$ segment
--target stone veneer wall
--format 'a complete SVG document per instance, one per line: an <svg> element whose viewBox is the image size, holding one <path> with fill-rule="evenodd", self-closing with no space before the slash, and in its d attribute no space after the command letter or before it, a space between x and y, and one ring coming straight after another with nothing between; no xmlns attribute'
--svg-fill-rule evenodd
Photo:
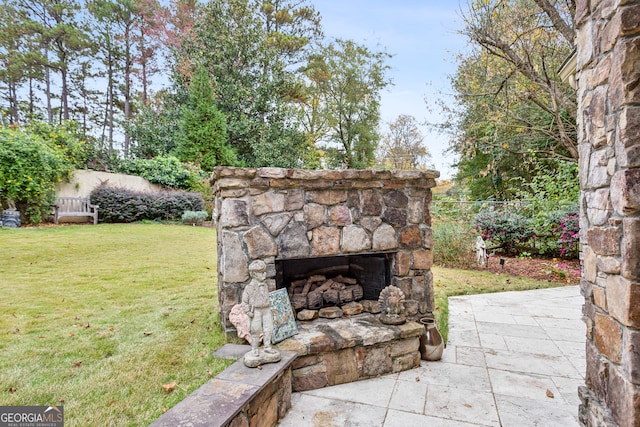
<svg viewBox="0 0 640 427"><path fill-rule="evenodd" d="M582 291L585 298L584 315L587 326L587 360L586 387L580 387L580 421L585 426L640 426L640 23L640 2L628 0L578 0L576 4L578 87L578 136L580 159L581 206L581 235L583 263Z"/></svg>
<svg viewBox="0 0 640 427"><path fill-rule="evenodd" d="M430 204L437 171L382 171L360 170L325 171L272 168L243 168L217 167L212 178L216 198L218 253L218 295L221 321L229 337L236 333L228 318L231 308L241 300L242 291L249 281L248 265L254 260L261 259L268 265L267 276L271 287L275 289L275 260L361 253L395 252L392 263L392 284L401 288L409 299L418 300L420 313L433 310L433 279L430 269L433 261Z"/></svg>

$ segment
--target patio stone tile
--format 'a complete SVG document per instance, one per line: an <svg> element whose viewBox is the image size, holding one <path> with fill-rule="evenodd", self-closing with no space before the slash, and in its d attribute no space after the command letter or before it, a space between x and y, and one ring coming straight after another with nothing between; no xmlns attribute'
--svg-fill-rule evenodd
<svg viewBox="0 0 640 427"><path fill-rule="evenodd" d="M424 414L425 404L429 385L425 382L413 380L413 382L409 381L397 381L389 404L389 408L407 412L411 412L420 414Z"/></svg>
<svg viewBox="0 0 640 427"><path fill-rule="evenodd" d="M393 374L377 378L361 381L357 381L303 392L305 394L313 396L365 404L373 406L386 407L389 403L395 385L397 374ZM415 372L413 370L405 372Z"/></svg>
<svg viewBox="0 0 640 427"><path fill-rule="evenodd" d="M442 359L441 357L441 362L448 363L457 363L457 356L456 352L457 346L450 344L448 344L443 350Z"/></svg>
<svg viewBox="0 0 640 427"><path fill-rule="evenodd" d="M417 426L440 427L474 427L481 426L481 424L470 423L429 416L405 412L390 409L387 414L385 421L382 427L400 427Z"/></svg>
<svg viewBox="0 0 640 427"><path fill-rule="evenodd" d="M435 416L441 416L452 420L477 423L488 426L500 426L498 414L495 405L493 395L490 391L485 392L475 391L468 393L460 393L459 390L448 387L434 385L430 385L427 394L427 398L425 414Z"/></svg>
<svg viewBox="0 0 640 427"><path fill-rule="evenodd" d="M489 369L489 374L494 393L509 396L522 397L535 400L545 401L550 399L546 392L549 391L553 394L554 398L560 398L560 391L554 382L550 377L538 375L521 373L491 369Z"/></svg>
<svg viewBox="0 0 640 427"><path fill-rule="evenodd" d="M569 341L579 343L584 343L585 339L585 329L565 328L548 328L544 327L545 330L551 339L558 341Z"/></svg>
<svg viewBox="0 0 640 427"><path fill-rule="evenodd" d="M555 340L556 345L557 345L562 353L567 357L571 359L575 358L576 359L585 358L586 351L584 339L580 342L568 341L559 340Z"/></svg>
<svg viewBox="0 0 640 427"><path fill-rule="evenodd" d="M506 336L511 336L529 338L534 338L547 339L548 336L544 329L535 326L499 323L483 322L478 322L477 325L479 333L496 334Z"/></svg>
<svg viewBox="0 0 640 427"><path fill-rule="evenodd" d="M385 420L387 410L386 408L324 398L310 395L306 393L294 393L292 397L292 406L295 410L290 410L286 417L279 423L279 427L321 426L339 426L370 427L374 425L382 426Z"/></svg>
<svg viewBox="0 0 640 427"><path fill-rule="evenodd" d="M508 351L508 348L504 336L495 334L482 333L479 334L481 343L483 349L492 349L497 350Z"/></svg>
<svg viewBox="0 0 640 427"><path fill-rule="evenodd" d="M567 404L577 408L581 404L578 394L578 387L584 385L584 379L577 379L561 377L552 377L552 379L559 391L561 395Z"/></svg>
<svg viewBox="0 0 640 427"><path fill-rule="evenodd" d="M501 313L497 312L493 310L489 310L477 313L476 312L475 317L476 321L480 322L503 323L508 324L512 324L516 323L515 319L511 314Z"/></svg>
<svg viewBox="0 0 640 427"><path fill-rule="evenodd" d="M402 372L398 374L398 380L403 381L415 381L418 377L420 381L432 385L437 385L476 391L491 391L488 373L485 368L455 364L438 362L423 362L420 367L407 371Z"/></svg>
<svg viewBox="0 0 640 427"><path fill-rule="evenodd" d="M486 367L486 363L484 355L482 349L477 347L457 346L456 349L456 360L458 364L482 367Z"/></svg>
<svg viewBox="0 0 640 427"><path fill-rule="evenodd" d="M517 337L504 337L508 350L514 352L553 356L563 356L563 354L556 344L552 341L548 339L541 339Z"/></svg>
<svg viewBox="0 0 640 427"><path fill-rule="evenodd" d="M584 357L582 358L572 358L570 361L577 371L581 374L581 378L585 379L586 373L586 358Z"/></svg>
<svg viewBox="0 0 640 427"><path fill-rule="evenodd" d="M503 427L531 427L535 426L556 427L580 427L577 418L578 408L555 402L542 402L521 397L507 396L497 394L495 395L502 426Z"/></svg>
<svg viewBox="0 0 640 427"><path fill-rule="evenodd" d="M586 328L584 323L581 319L581 314L578 318L568 319L564 319L545 317L535 317L536 322L545 329L557 328L561 328L581 330L585 330Z"/></svg>
<svg viewBox="0 0 640 427"><path fill-rule="evenodd" d="M460 329L458 328L449 330L448 343L458 346L462 345L472 347L480 347L480 342L477 331L475 327L472 329Z"/></svg>
<svg viewBox="0 0 640 427"><path fill-rule="evenodd" d="M571 362L564 357L559 357L510 352L494 352L496 353L486 352L487 366L490 368L518 372L554 376L574 378L582 378L582 374L575 368Z"/></svg>

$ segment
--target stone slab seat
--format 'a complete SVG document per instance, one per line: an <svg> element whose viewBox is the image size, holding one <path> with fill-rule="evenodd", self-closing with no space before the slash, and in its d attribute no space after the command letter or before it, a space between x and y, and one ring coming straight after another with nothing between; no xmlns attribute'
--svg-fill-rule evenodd
<svg viewBox="0 0 640 427"><path fill-rule="evenodd" d="M281 351L282 360L277 363L262 365L260 369L246 368L241 358L221 373L196 390L152 423L151 427L214 427L258 425L267 427L276 425L291 407L291 365L297 356L295 352ZM230 357L237 358L250 350L250 346L231 346Z"/></svg>

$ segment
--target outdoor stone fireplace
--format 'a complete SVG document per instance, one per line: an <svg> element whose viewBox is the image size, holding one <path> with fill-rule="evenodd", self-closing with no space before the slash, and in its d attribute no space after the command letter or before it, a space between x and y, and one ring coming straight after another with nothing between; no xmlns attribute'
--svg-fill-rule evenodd
<svg viewBox="0 0 640 427"><path fill-rule="evenodd" d="M399 287L418 309L416 316L433 311L432 240L430 205L437 171L383 171L361 170L322 171L273 168L245 168L217 167L212 180L216 197L218 266L218 297L221 322L229 339L237 334L229 318L230 309L241 301L242 291L250 281L248 267L253 260L261 259L267 264L267 281L272 290L289 286L298 279L322 272L328 277L344 274L363 288L356 293L368 300L377 300L382 288L391 284ZM364 350L353 357L354 369L360 373L331 373L315 383L296 386L294 365L294 389L317 388L325 383L337 383L409 368L419 364L418 337L423 329L417 323L411 322L404 326L388 329L373 316L363 314L363 319L350 320L351 331L326 332L340 322L332 326L324 319L303 323L301 330L308 330L313 337L303 336L285 341L284 346L314 360L297 361L299 369L317 362L317 351L338 351L360 345L374 347L387 358L384 369L365 363L376 359ZM387 340L401 340L402 345L388 348ZM340 356L331 363L344 365L344 357ZM332 339L341 335L348 335L349 339Z"/></svg>

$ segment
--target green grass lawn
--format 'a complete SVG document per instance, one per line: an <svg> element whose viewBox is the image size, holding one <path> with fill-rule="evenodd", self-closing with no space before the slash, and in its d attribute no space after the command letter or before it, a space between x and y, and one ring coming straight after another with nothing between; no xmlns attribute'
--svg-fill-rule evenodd
<svg viewBox="0 0 640 427"><path fill-rule="evenodd" d="M224 344L224 336L218 321L216 249L215 230L210 228L151 224L102 224L36 228L0 229L0 405L64 405L66 426L140 426L148 424L231 363L212 357L212 351ZM530 289L562 285L489 273L433 267L438 320L443 334L447 333L448 296L496 291ZM164 392L162 386L173 382L177 384L172 392Z"/></svg>
<svg viewBox="0 0 640 427"><path fill-rule="evenodd" d="M58 227L0 229L0 405L64 405L66 426L139 426L148 424L227 366L229 362L213 358L211 352L225 342L218 318L215 231L211 228L146 224L105 224L96 226L81 225ZM163 391L162 384L177 383L172 393Z"/></svg>

